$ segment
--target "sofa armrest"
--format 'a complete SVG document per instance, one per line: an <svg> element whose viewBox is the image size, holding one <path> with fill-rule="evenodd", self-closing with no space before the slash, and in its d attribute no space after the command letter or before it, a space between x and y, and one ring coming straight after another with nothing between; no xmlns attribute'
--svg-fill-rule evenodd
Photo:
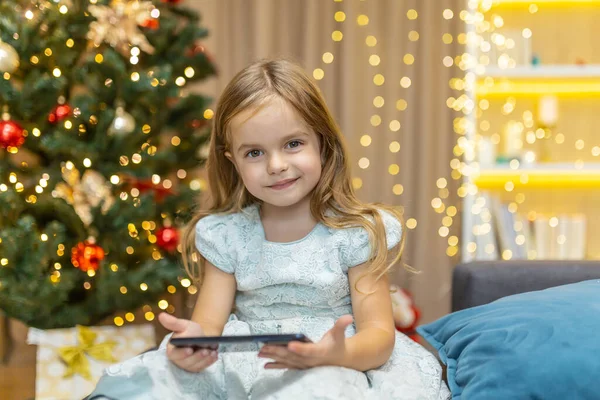
<svg viewBox="0 0 600 400"><path fill-rule="evenodd" d="M457 265L453 272L452 303L452 311L483 305L506 296L526 292L546 289L552 287L593 279L600 278L600 261L578 261L562 260L552 261L546 260L532 261L523 260L519 261L479 261Z"/></svg>

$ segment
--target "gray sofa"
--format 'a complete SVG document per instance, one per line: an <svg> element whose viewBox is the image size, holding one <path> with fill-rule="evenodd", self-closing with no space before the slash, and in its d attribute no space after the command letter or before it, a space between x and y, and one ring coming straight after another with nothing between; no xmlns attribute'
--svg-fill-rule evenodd
<svg viewBox="0 0 600 400"><path fill-rule="evenodd" d="M559 260L555 261L496 261L474 262L457 265L453 273L452 300L452 312L489 303L506 296L526 292L546 289L552 287L588 280L600 278L600 261L580 261Z"/></svg>

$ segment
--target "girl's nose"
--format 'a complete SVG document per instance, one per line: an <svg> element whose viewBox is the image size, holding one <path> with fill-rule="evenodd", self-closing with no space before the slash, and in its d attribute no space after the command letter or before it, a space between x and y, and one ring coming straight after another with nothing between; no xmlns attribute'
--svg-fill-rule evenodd
<svg viewBox="0 0 600 400"><path fill-rule="evenodd" d="M282 155L278 154L274 154L269 158L268 167L268 173L271 174L277 174L286 171L288 168L288 164L286 160Z"/></svg>

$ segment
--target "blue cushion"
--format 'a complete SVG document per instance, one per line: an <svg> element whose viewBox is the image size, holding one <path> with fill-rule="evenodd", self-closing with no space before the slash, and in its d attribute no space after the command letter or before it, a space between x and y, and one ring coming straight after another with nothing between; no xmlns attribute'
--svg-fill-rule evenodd
<svg viewBox="0 0 600 400"><path fill-rule="evenodd" d="M454 399L600 399L600 280L590 280L539 291L509 296L488 304L456 312L443 317L432 323L417 328L418 332L437 350L443 363L447 365L447 380Z"/></svg>

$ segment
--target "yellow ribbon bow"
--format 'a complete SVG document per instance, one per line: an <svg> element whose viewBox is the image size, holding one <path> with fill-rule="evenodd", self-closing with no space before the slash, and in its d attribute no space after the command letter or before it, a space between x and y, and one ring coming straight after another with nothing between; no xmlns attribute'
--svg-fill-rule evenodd
<svg viewBox="0 0 600 400"><path fill-rule="evenodd" d="M67 370L63 378L68 378L75 374L79 374L87 380L92 380L89 361L86 355L98 360L106 362L116 362L117 360L112 354L112 350L117 343L113 341L106 341L102 343L95 343L97 334L88 327L77 325L78 345L72 346L65 346L58 349L61 359L67 364Z"/></svg>

